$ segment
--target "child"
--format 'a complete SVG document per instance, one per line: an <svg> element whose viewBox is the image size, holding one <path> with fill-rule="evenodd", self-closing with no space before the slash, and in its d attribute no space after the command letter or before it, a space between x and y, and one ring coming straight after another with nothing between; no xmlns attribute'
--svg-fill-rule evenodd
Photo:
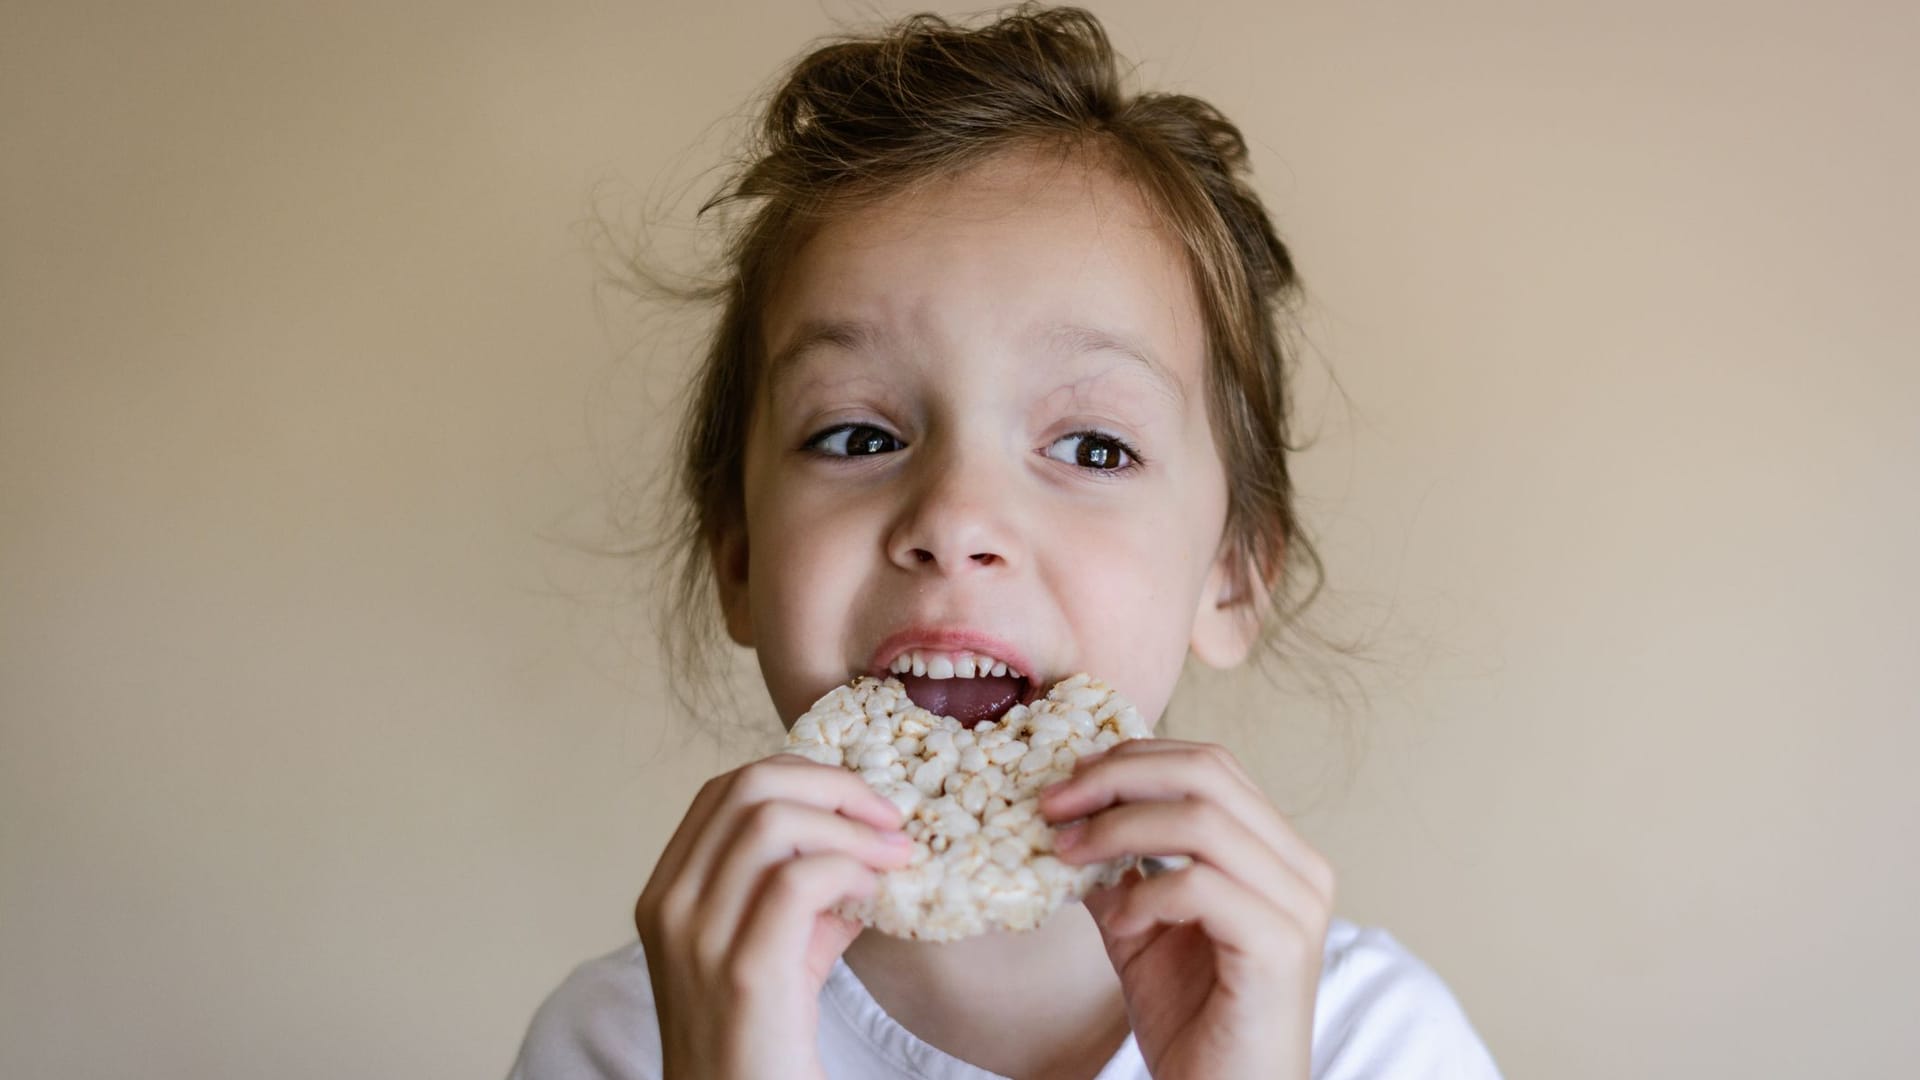
<svg viewBox="0 0 1920 1080"><path fill-rule="evenodd" d="M915 650L936 669L960 652L991 658L1028 677L906 678L920 703L969 721L1003 712L1017 696L1083 670L1115 686L1151 723L1162 714L1188 653L1217 668L1240 664L1259 643L1300 550L1286 467L1284 376L1274 318L1296 286L1289 258L1246 180L1245 147L1232 124L1192 97L1123 94L1104 31L1085 11L1026 6L977 31L920 15L875 38L844 40L805 56L770 102L762 147L729 197L763 201L729 253L733 279L691 411L682 475L700 573L714 583L728 636L754 650L777 712L788 727L825 692ZM1190 855L1193 865L1098 891L1028 933L995 933L943 945L885 937L830 912L907 859L899 812L851 772L780 754L715 778L697 794L635 908L640 942L578 967L536 1014L512 1075L530 1080L637 1077L1233 1078L1496 1077L1494 1064L1443 984L1389 936L1332 918L1333 875L1224 748L1169 739L1130 741L1082 765L1041 803L1070 864L1148 853Z"/></svg>

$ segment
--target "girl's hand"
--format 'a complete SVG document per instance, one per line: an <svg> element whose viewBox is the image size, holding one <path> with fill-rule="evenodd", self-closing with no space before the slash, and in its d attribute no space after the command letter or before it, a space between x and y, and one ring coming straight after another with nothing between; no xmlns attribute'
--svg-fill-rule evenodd
<svg viewBox="0 0 1920 1080"><path fill-rule="evenodd" d="M1335 883L1329 863L1298 836L1229 752L1218 746L1167 739L1130 740L1079 762L1073 777L1042 792L1041 811L1052 822L1088 819L1055 835L1062 860L1077 865L1129 855L1188 855L1193 865L1146 878L1131 872L1120 884L1088 894L1086 905L1097 923L1122 986L1133 1031L1152 1075L1159 1080L1183 1078L1308 1077L1315 999Z"/></svg>
<svg viewBox="0 0 1920 1080"><path fill-rule="evenodd" d="M663 853L635 908L635 921L647 958L661 1033L664 1075L677 1078L824 1077L817 1055L818 997L832 966L861 930L860 924L828 912L842 898L865 898L875 890L879 870L905 865L911 853L897 808L852 773L789 754L777 754L714 778L701 789Z"/></svg>

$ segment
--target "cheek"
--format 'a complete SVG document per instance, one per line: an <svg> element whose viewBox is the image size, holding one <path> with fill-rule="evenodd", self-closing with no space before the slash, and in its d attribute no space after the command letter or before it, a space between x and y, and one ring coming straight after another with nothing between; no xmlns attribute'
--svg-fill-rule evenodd
<svg viewBox="0 0 1920 1080"><path fill-rule="evenodd" d="M1177 676L1186 652L1195 600L1189 568L1193 557L1183 544L1184 534L1177 530L1133 528L1121 534L1110 533L1063 552L1066 580L1060 593L1074 603L1072 618L1089 659L1106 670L1089 672L1125 690L1123 680L1140 682L1134 693L1150 698L1166 692L1158 685Z"/></svg>
<svg viewBox="0 0 1920 1080"><path fill-rule="evenodd" d="M753 607L767 619L788 628L805 629L815 609L824 606L824 594L831 593L836 576L848 574L856 560L849 555L853 545L852 528L844 516L825 511L822 501L773 500L763 507L763 513L749 520L750 535L770 538L768 542L752 547L753 568L750 579Z"/></svg>
<svg viewBox="0 0 1920 1080"><path fill-rule="evenodd" d="M830 673L837 684L844 676L851 614L878 557L877 522L869 508L791 483L769 490L749 514L749 535L770 538L750 548L749 600L762 664L803 675L810 683Z"/></svg>
<svg viewBox="0 0 1920 1080"><path fill-rule="evenodd" d="M847 537L830 515L815 521L804 509L785 507L749 520L754 535L779 538L753 548L748 598L754 627L756 662L782 722L789 725L826 690L845 679L844 660L841 652L856 560L847 555Z"/></svg>

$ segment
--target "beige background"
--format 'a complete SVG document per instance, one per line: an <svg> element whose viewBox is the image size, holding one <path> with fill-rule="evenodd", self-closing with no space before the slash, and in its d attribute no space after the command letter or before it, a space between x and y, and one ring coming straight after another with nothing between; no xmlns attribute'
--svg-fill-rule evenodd
<svg viewBox="0 0 1920 1080"><path fill-rule="evenodd" d="M618 476L646 465L649 423L687 320L648 318L600 292L583 223L596 200L618 221L662 209L670 250L739 109L782 62L853 3L2 4L0 17L0 1076L492 1076L506 1071L532 1010L575 962L630 940L629 905L697 784L736 761L703 743L676 749L656 664L618 573L560 539L594 535ZM1097 3L1147 81L1214 99L1255 139L1261 180L1314 294L1302 409L1321 439L1300 466L1334 581L1323 626L1376 630L1370 663L1343 668L1369 696L1343 721L1309 688L1277 694L1248 679L1192 684L1178 707L1187 735L1229 738L1343 871L1343 914L1388 927L1444 974L1511 1077L1896 1076L1920 1059L1911 985L1920 945L1914 761L1920 754L1919 272L1915 269L1920 20L1913 5L1692 3Z"/></svg>

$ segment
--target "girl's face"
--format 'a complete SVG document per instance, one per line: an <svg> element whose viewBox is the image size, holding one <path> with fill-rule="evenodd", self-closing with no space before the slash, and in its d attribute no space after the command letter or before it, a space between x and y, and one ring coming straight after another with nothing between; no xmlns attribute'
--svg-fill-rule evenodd
<svg viewBox="0 0 1920 1080"><path fill-rule="evenodd" d="M776 708L788 727L823 693L859 674L885 674L896 657L917 651L923 661L991 656L1030 678L1029 697L1079 670L1110 683L1157 723L1189 650L1221 667L1243 658L1254 630L1241 605L1225 605L1228 566L1221 550L1227 483L1209 426L1204 375L1204 330L1185 251L1153 222L1142 199L1120 179L1082 165L1007 153L961 175L832 221L800 248L763 313L767 357L744 463L745 523L716 542L721 594L731 637L755 648ZM914 681L908 690L931 708L1001 695L1007 684Z"/></svg>

